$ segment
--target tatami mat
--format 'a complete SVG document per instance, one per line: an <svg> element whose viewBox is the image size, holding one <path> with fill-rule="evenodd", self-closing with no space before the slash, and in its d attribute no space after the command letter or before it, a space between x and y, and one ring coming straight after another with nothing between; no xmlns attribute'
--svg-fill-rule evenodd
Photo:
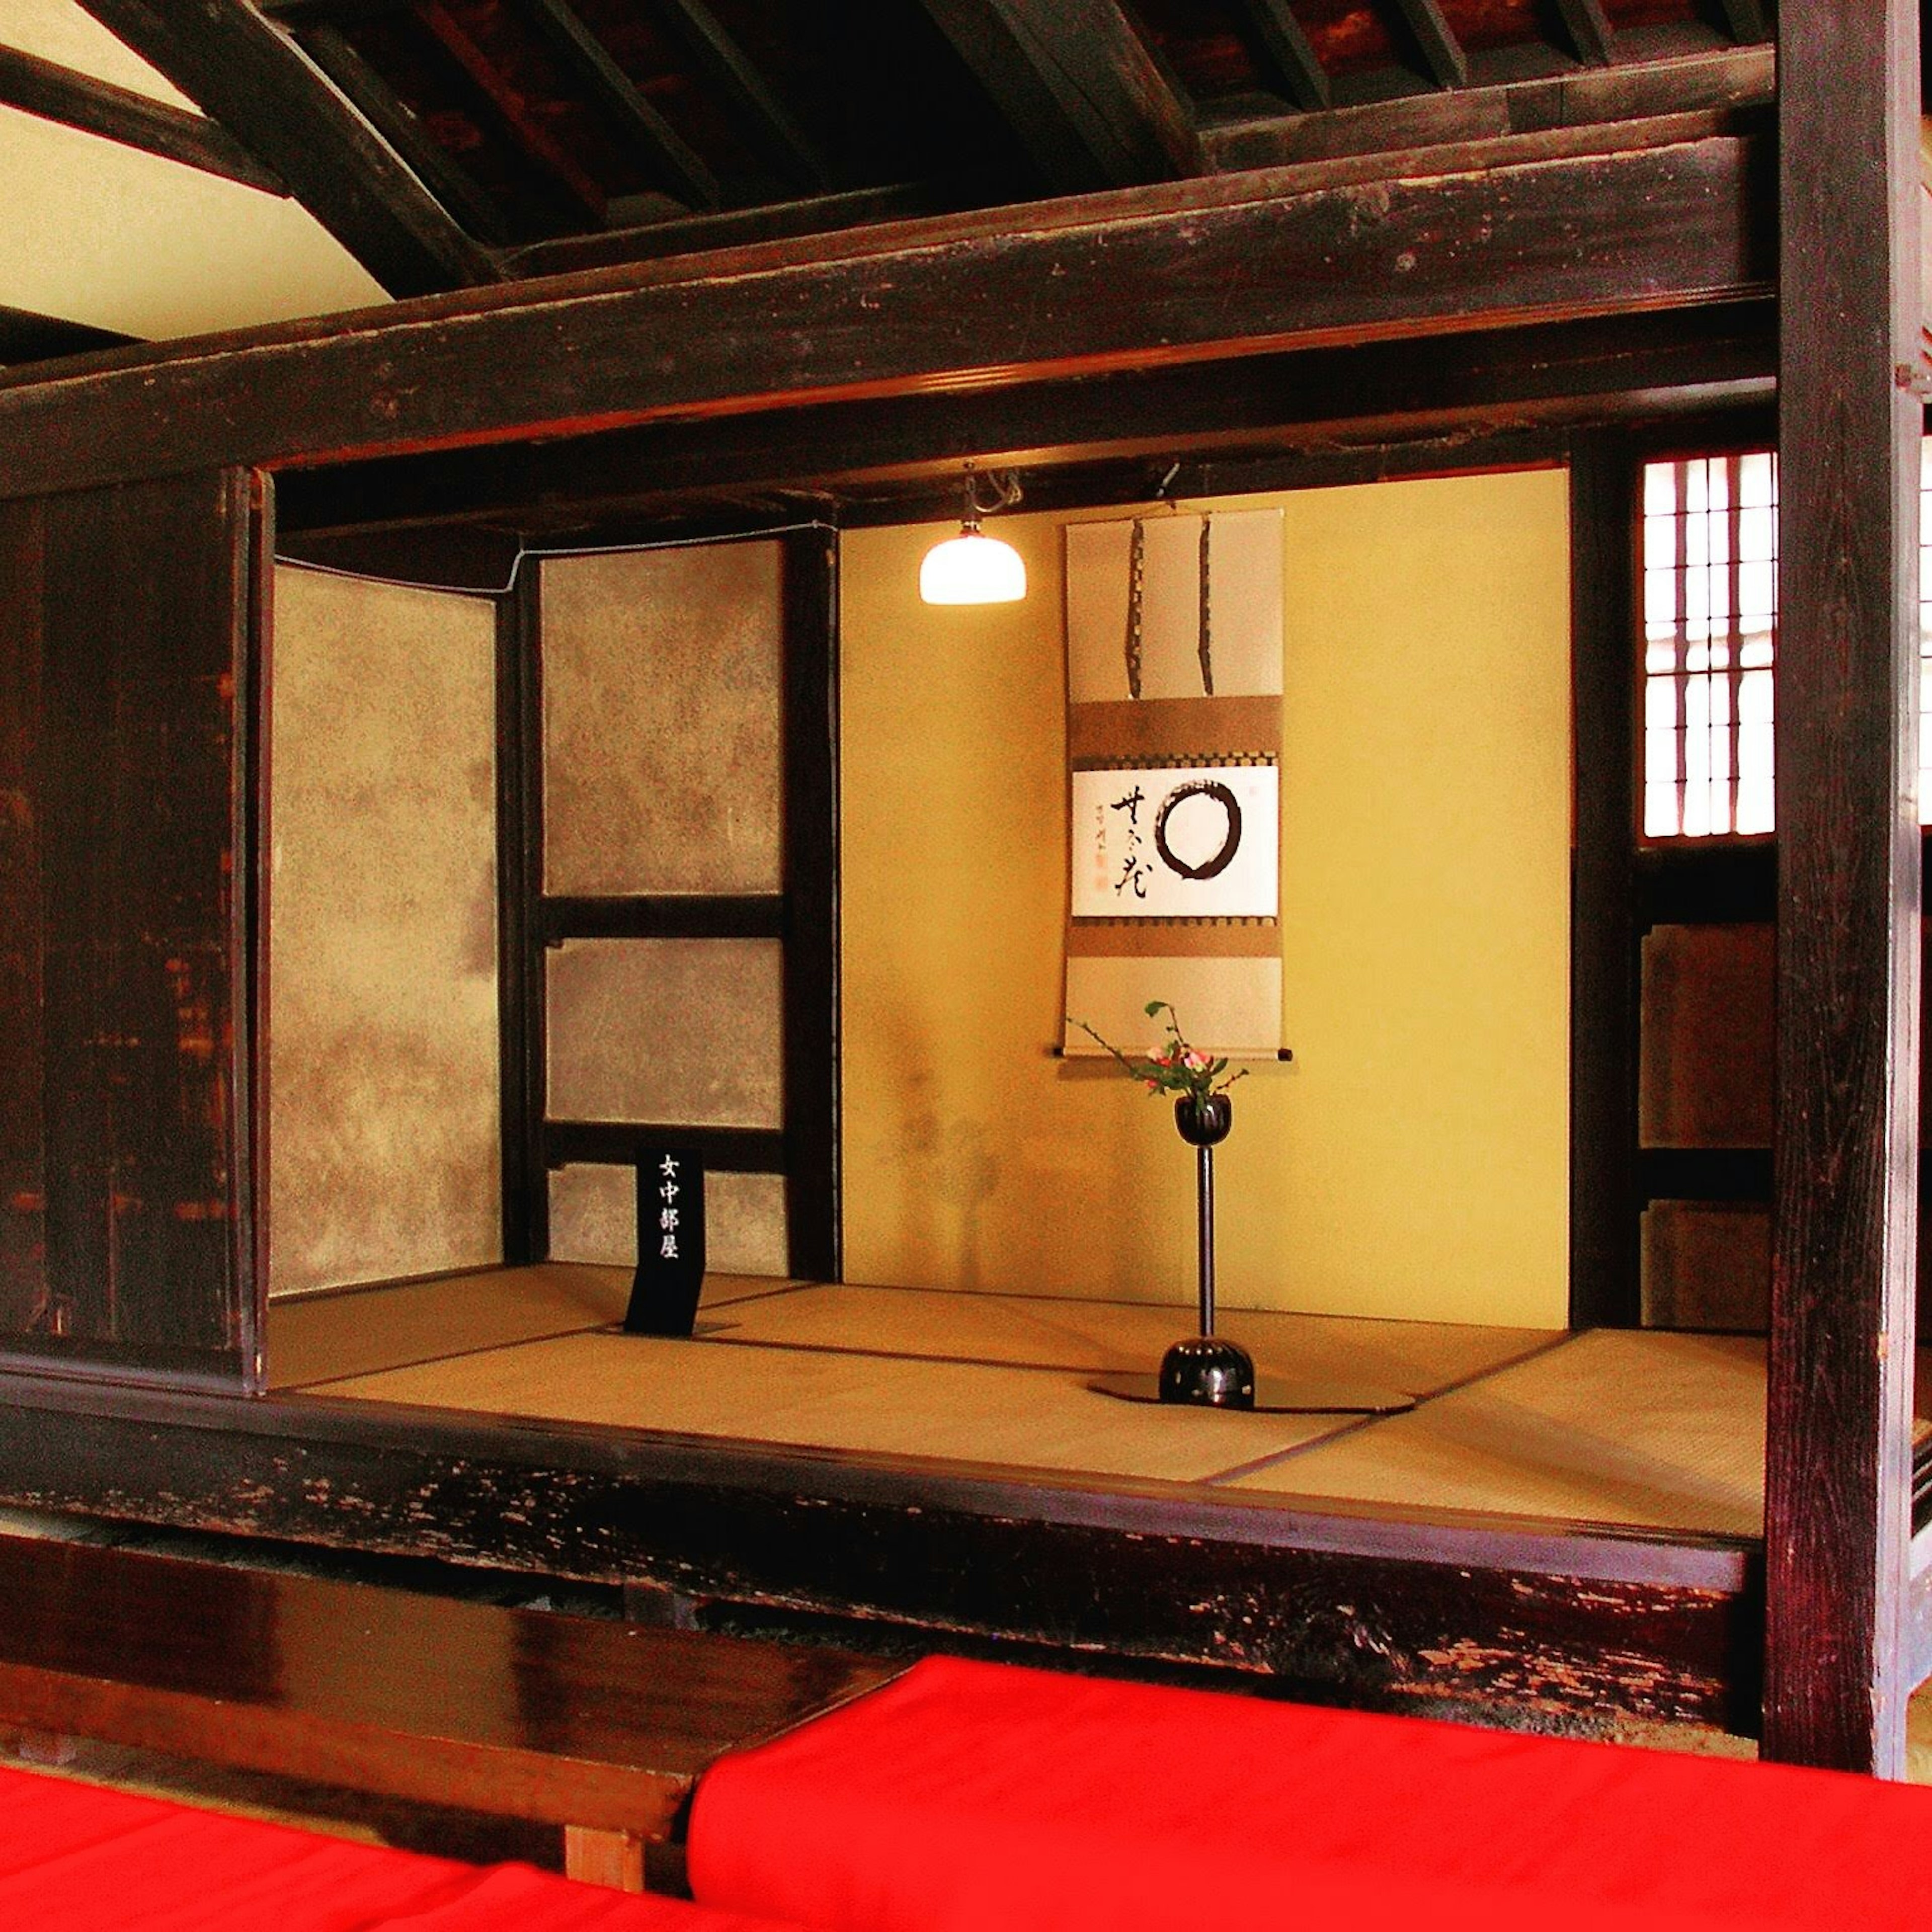
<svg viewBox="0 0 1932 1932"><path fill-rule="evenodd" d="M696 1344L601 1334L566 1336L328 1385L327 1394L571 1423L618 1425L838 1451L932 1458L1155 1480L1197 1481L1311 1441L1349 1418L1226 1414L1125 1403L1089 1390L1070 1372L875 1355L742 1346L722 1339Z"/></svg>
<svg viewBox="0 0 1932 1932"><path fill-rule="evenodd" d="M876 1351L897 1355L1064 1369L1089 1373L1154 1370L1169 1343L1195 1331L1196 1311L1186 1307L848 1285L816 1285L728 1310L714 1333L718 1340L802 1348ZM1218 1329L1251 1351L1259 1374L1302 1386L1328 1383L1377 1385L1416 1396L1453 1384L1554 1342L1558 1332L1231 1310L1222 1312Z"/></svg>
<svg viewBox="0 0 1932 1932"><path fill-rule="evenodd" d="M550 1263L278 1304L271 1310L270 1366L274 1386L496 1415L644 1429L826 1451L934 1459L1071 1474L1224 1485L1250 1493L1750 1537L1760 1533L1764 1435L1764 1343L1756 1338L1644 1331L1564 1333L1231 1310L1220 1325L1251 1349L1264 1378L1384 1388L1420 1399L1414 1411L1386 1417L1232 1415L1121 1402L1084 1387L1090 1374L1153 1368L1166 1346L1193 1327L1188 1309L726 1276L708 1279L696 1341L659 1341L616 1333L630 1292L628 1270ZM1921 1415L1932 1409L1932 1352L1920 1352Z"/></svg>
<svg viewBox="0 0 1932 1932"><path fill-rule="evenodd" d="M627 1268L548 1262L537 1266L478 1270L390 1286L354 1289L271 1302L268 1315L268 1353L271 1386L282 1389L622 1323L630 1294L633 1272ZM768 1278L711 1276L705 1281L706 1310L783 1289L788 1284Z"/></svg>
<svg viewBox="0 0 1932 1932"><path fill-rule="evenodd" d="M1761 1534L1765 1428L1764 1343L1756 1338L1598 1330L1403 1414L1390 1418L1234 1480L1234 1487L1293 1495L1740 1535Z"/></svg>

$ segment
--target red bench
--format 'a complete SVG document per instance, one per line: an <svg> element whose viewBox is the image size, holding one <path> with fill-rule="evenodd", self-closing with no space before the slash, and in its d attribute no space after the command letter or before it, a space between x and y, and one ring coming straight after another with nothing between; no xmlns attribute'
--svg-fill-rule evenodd
<svg viewBox="0 0 1932 1932"><path fill-rule="evenodd" d="M76 1932L380 1932L391 1926L412 1932L788 1932L772 1920L586 1885L517 1864L480 1867L339 1840L107 1790L64 1778L0 1768L0 1925Z"/></svg>
<svg viewBox="0 0 1932 1932"><path fill-rule="evenodd" d="M767 1745L722 1759L700 1784L688 1832L688 1870L695 1898L716 1907L767 1913L838 1932L1160 1932L1188 1927L1482 1928L1614 1932L1844 1926L1891 1932L1924 1924L1923 1874L1932 1863L1932 1792L1845 1776L934 1658L891 1684Z"/></svg>

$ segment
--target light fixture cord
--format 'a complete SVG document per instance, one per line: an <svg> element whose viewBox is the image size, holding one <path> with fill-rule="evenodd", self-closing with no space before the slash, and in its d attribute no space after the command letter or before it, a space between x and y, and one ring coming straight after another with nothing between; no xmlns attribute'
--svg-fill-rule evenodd
<svg viewBox="0 0 1932 1932"><path fill-rule="evenodd" d="M1214 693L1211 650L1212 629L1210 559L1211 514L1203 513L1199 542L1199 595L1198 651L1204 694L1211 697Z"/></svg>

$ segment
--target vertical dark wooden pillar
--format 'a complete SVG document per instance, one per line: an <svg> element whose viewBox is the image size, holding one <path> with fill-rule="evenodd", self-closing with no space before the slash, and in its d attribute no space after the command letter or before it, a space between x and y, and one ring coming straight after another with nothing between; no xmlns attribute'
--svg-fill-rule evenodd
<svg viewBox="0 0 1932 1932"><path fill-rule="evenodd" d="M1903 1774L1906 1678L1900 1639L1906 1577L1916 1194L1919 872L1916 801L1917 548L1921 328L1918 227L1918 18L1913 0L1784 0L1779 29L1781 225L1780 536L1778 721L1779 1007L1766 1525L1767 1649L1763 1748L1768 1757L1897 1775Z"/></svg>
<svg viewBox="0 0 1932 1932"><path fill-rule="evenodd" d="M1636 1185L1638 1010L1636 936L1634 919L1635 628L1634 602L1636 461L1626 438L1608 431L1573 441L1569 472L1575 802L1571 921L1570 1324L1635 1326L1641 1314Z"/></svg>
<svg viewBox="0 0 1932 1932"><path fill-rule="evenodd" d="M836 535L814 526L785 538L784 590L784 1132L789 1266L794 1276L831 1281L841 1278L838 788L838 556Z"/></svg>
<svg viewBox="0 0 1932 1932"><path fill-rule="evenodd" d="M503 1259L512 1266L544 1261L549 1253L549 1200L544 1128L546 1106L545 953L542 914L543 850L541 566L535 556L524 556L510 590L498 601L496 619L497 715L497 842L502 1229Z"/></svg>
<svg viewBox="0 0 1932 1932"><path fill-rule="evenodd" d="M35 779L40 730L44 514L40 503L0 503L0 1053L7 1065L0 1078L0 1333L28 1333L43 1316L46 1304L43 1011L45 934L40 881L40 819Z"/></svg>

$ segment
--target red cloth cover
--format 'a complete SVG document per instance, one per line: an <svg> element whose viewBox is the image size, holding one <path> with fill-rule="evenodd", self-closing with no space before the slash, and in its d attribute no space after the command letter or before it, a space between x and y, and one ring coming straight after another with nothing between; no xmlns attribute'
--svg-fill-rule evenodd
<svg viewBox="0 0 1932 1932"><path fill-rule="evenodd" d="M703 1903L793 1918L832 1932L1174 1932L1180 1928L1378 1929L1657 1932L1657 1928L1923 1927L1925 1873L1932 1862L1932 1791L1834 1774L934 1658L884 1688L766 1745L722 1760L700 1784L688 1838L692 1890Z"/></svg>
<svg viewBox="0 0 1932 1932"><path fill-rule="evenodd" d="M60 1932L784 1932L767 1920L711 1912L682 1900L627 1894L512 1864L484 1868L356 1843L160 1802L62 1778L0 1768L0 1927L56 1928Z"/></svg>

